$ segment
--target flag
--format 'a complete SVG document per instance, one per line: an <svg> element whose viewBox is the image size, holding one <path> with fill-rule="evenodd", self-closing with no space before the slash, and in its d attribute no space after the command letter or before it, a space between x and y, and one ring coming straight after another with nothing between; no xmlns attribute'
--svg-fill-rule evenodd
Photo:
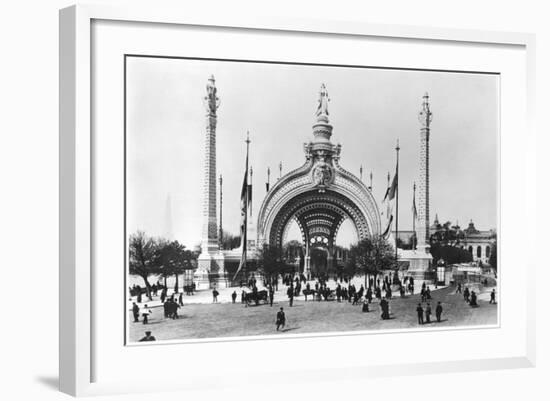
<svg viewBox="0 0 550 401"><path fill-rule="evenodd" d="M250 209L250 214L252 217L252 184L248 184L247 193L247 208Z"/></svg>
<svg viewBox="0 0 550 401"><path fill-rule="evenodd" d="M413 199L412 208L413 220L417 220L417 210L415 200L415 194L413 191Z"/></svg>
<svg viewBox="0 0 550 401"><path fill-rule="evenodd" d="M398 175L396 170L396 174L395 174L390 187L389 186L385 194L384 200L386 200L386 198L389 200L393 200L396 194L397 189L398 185Z"/></svg>
<svg viewBox="0 0 550 401"><path fill-rule="evenodd" d="M267 182L265 183L266 187L266 192L269 192L269 183Z"/></svg>
<svg viewBox="0 0 550 401"><path fill-rule="evenodd" d="M386 239L388 239L387 238L391 232L391 228L393 220L393 215L390 215L386 228L382 234L382 237Z"/></svg>

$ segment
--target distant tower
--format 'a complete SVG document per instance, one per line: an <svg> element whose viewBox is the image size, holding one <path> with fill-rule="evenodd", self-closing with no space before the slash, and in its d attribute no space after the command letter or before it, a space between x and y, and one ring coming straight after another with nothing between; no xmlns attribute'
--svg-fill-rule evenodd
<svg viewBox="0 0 550 401"><path fill-rule="evenodd" d="M225 275L223 256L220 252L217 225L217 216L216 181L217 177L216 170L216 138L217 110L219 106L219 100L216 89L214 76L210 76L206 88L207 93L204 99L204 105L206 110L205 153L204 166L203 197L203 223L201 243L201 253L198 259L198 267L194 275L194 279L198 289L206 289L215 286L223 287L224 285L217 282L219 276L223 282ZM216 277L216 283L211 279Z"/></svg>
<svg viewBox="0 0 550 401"><path fill-rule="evenodd" d="M418 238L417 249L421 252L429 253L429 242L429 229L430 225L429 218L429 204L430 200L429 195L429 148L430 126L432 119L432 113L430 109L428 92L423 95L422 109L419 113L418 118L421 125L420 132L420 165L418 189L418 202L419 206L418 213Z"/></svg>

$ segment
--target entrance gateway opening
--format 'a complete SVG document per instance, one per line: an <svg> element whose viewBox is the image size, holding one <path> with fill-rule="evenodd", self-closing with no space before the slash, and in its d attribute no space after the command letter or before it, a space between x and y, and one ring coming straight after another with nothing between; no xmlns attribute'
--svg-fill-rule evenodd
<svg viewBox="0 0 550 401"><path fill-rule="evenodd" d="M337 255L336 238L342 223L348 219L355 228L358 240L378 236L381 232L380 213L371 192L360 179L340 166L341 145L333 145L330 140L333 128L328 119L328 92L323 84L320 91L315 123L312 128L314 138L311 142L304 144L305 162L302 166L283 176L268 192L260 208L257 227L258 233L257 246L266 244L282 248L287 231L293 220L297 223L302 238L304 261L299 264L303 273L308 276L326 273L333 268L334 259Z"/></svg>

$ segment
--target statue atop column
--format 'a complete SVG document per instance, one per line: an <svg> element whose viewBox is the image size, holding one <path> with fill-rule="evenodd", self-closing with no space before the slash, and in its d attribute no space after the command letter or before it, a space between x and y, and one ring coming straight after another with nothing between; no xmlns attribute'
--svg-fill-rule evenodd
<svg viewBox="0 0 550 401"><path fill-rule="evenodd" d="M427 92L426 92L423 97L422 110L418 113L418 118L423 128L424 127L429 127L430 124L432 120L432 113L430 110L429 100L429 96Z"/></svg>
<svg viewBox="0 0 550 401"><path fill-rule="evenodd" d="M216 112L220 105L220 101L217 95L217 89L215 85L215 79L213 75L211 75L207 83L206 88L207 94L204 99L205 107L208 115L216 115Z"/></svg>

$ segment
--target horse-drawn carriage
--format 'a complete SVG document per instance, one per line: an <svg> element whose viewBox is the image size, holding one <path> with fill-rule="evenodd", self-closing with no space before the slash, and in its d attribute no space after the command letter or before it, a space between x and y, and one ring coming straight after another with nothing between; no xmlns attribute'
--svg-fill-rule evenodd
<svg viewBox="0 0 550 401"><path fill-rule="evenodd" d="M246 292L244 295L244 300L247 305L251 305L253 303L258 306L261 301L265 304L269 303L268 295L268 291L266 290L259 290L261 291Z"/></svg>
<svg viewBox="0 0 550 401"><path fill-rule="evenodd" d="M196 287L194 283L186 285L183 286L183 290L186 296L187 295L194 295L194 292Z"/></svg>

